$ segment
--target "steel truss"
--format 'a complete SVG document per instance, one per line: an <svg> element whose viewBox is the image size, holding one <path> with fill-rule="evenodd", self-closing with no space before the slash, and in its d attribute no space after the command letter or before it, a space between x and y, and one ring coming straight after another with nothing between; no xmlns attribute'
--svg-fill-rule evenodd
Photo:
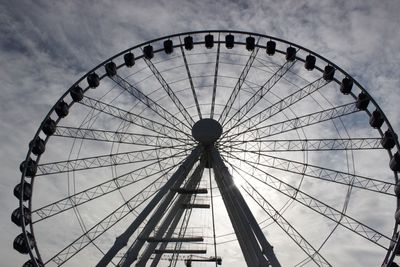
<svg viewBox="0 0 400 267"><path fill-rule="evenodd" d="M251 141L232 141L229 146L221 145L222 148L227 149L236 149L264 152L277 152L300 151L323 151L346 150L359 150L382 149L381 142L381 138L328 138L324 139L291 139L279 140L259 139Z"/></svg>
<svg viewBox="0 0 400 267"><path fill-rule="evenodd" d="M248 165L257 175L241 170L240 171L246 174L283 194L308 208L339 224L345 228L363 237L373 243L385 249L388 242L392 241L392 239L382 234L370 227L354 219L340 211L305 193L299 189L262 170L252 163L245 161L241 161ZM240 159L239 158L232 156L236 159Z"/></svg>

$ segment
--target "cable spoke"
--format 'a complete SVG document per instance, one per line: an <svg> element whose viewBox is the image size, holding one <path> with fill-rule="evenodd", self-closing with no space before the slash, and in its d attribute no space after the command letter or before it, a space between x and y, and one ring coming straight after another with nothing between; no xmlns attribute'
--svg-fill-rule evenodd
<svg viewBox="0 0 400 267"><path fill-rule="evenodd" d="M91 228L60 251L45 263L53 262L59 266L63 264L103 234L112 227L142 204L152 197L168 180L172 174L167 172L150 184L145 187L131 198L112 212Z"/></svg>
<svg viewBox="0 0 400 267"><path fill-rule="evenodd" d="M153 135L124 132L103 130L95 129L81 128L62 126L57 126L54 136L64 137L69 138L73 138L105 142L112 142L129 144L138 145L158 147L173 146L180 146L181 144L177 145L174 141L185 144L192 145L187 142L191 140L186 139Z"/></svg>
<svg viewBox="0 0 400 267"><path fill-rule="evenodd" d="M178 138L183 138L187 137L192 138L189 134L177 130L168 126L141 116L119 108L113 106L97 100L85 96L79 103L91 108L120 119L126 121L143 128L167 137L172 136Z"/></svg>
<svg viewBox="0 0 400 267"><path fill-rule="evenodd" d="M144 59L144 60L153 74L157 79L161 85L172 101L189 124L189 126L191 126L195 123L193 119L174 92L170 87L161 74L151 61L145 58Z"/></svg>
<svg viewBox="0 0 400 267"><path fill-rule="evenodd" d="M275 135L294 130L319 123L355 113L359 111L356 107L355 103L350 103L348 104L342 105L320 111L298 117L275 123L270 125L258 127L255 125L252 127L239 133L226 136L224 141L222 143L232 142L237 137L246 133L251 133L255 132L259 136L263 138ZM250 139L251 141L260 139L259 137L254 139Z"/></svg>
<svg viewBox="0 0 400 267"><path fill-rule="evenodd" d="M103 155L89 157L77 159L54 162L45 163L38 165L38 171L36 176L40 176L74 171L85 170L104 167L112 166L116 166L125 164L152 161L166 158L171 157L171 153L165 152L166 149L170 150L178 148L182 150L187 151L182 144L180 148L176 146L153 148L154 149L139 150Z"/></svg>
<svg viewBox="0 0 400 267"><path fill-rule="evenodd" d="M141 90L135 87L127 81L117 74L116 75L109 77L122 88L128 92L137 99L157 114L176 129L183 132L188 129L190 130L187 124L182 121L178 119L168 111L161 106L156 102L143 93Z"/></svg>
<svg viewBox="0 0 400 267"><path fill-rule="evenodd" d="M302 175L309 177L331 182L337 183L376 192L394 196L394 188L395 184L350 173L329 169L310 164L306 164L299 162L265 154L241 149L240 149L230 151L230 153L241 152L246 152L246 161L250 163L256 164L267 167Z"/></svg>
<svg viewBox="0 0 400 267"><path fill-rule="evenodd" d="M254 61L259 50L258 46L255 47L255 48L250 55L250 56L245 66L242 71L234 88L218 120L222 125L223 125L234 103L249 72ZM258 45L258 42L260 38L256 41Z"/></svg>
<svg viewBox="0 0 400 267"><path fill-rule="evenodd" d="M298 188L284 182L272 175L257 167L257 165L241 159L228 152L230 158L243 162L248 166L254 170L252 171L260 173L257 177L241 168L242 172L259 181L303 205L331 220L339 224L349 230L361 236L386 250L387 245L392 239L380 233L374 229L356 220L342 212L309 195L305 193Z"/></svg>
<svg viewBox="0 0 400 267"><path fill-rule="evenodd" d="M223 126L225 128L233 119L238 123L243 119L264 96L266 94L273 88L276 84L292 67L296 63L296 59L295 61L287 61L271 76L269 78L246 102L246 103L241 106L228 120Z"/></svg>
<svg viewBox="0 0 400 267"><path fill-rule="evenodd" d="M215 67L214 79L213 88L212 100L210 118L212 119L214 115L215 102L217 85L218 71L219 64L220 48L220 43L218 39L217 49L217 53ZM218 37L219 40L220 36L220 34Z"/></svg>
<svg viewBox="0 0 400 267"><path fill-rule="evenodd" d="M230 141L231 145L220 145L224 148L236 148L248 151L273 152L281 152L304 151L321 151L344 150L360 150L383 149L381 145L381 138L333 138L331 139L300 139L278 140L268 140L260 139L249 141Z"/></svg>
<svg viewBox="0 0 400 267"><path fill-rule="evenodd" d="M312 260L319 266L332 266L299 232L284 218L282 214L271 205L247 180L242 177L243 181L244 179L247 185L243 186L242 187L247 194L265 211L270 218L274 220L281 229L302 249L309 257Z"/></svg>
<svg viewBox="0 0 400 267"><path fill-rule="evenodd" d="M330 82L323 79L324 78L320 78L303 87L298 90L275 103L267 107L261 111L247 119L241 121L239 120L235 121L235 117L232 118L227 124L225 135L229 133L232 130L242 125L247 129L251 128L254 125L259 125L276 114L286 109L299 101L307 96L312 94L318 90L322 88Z"/></svg>
<svg viewBox="0 0 400 267"><path fill-rule="evenodd" d="M200 107L197 96L194 86L191 74L187 60L182 44L181 38L179 37L180 42L181 44L180 48L181 52L184 62L186 70L190 85L192 93L196 106L199 118L202 119L202 116Z"/></svg>
<svg viewBox="0 0 400 267"><path fill-rule="evenodd" d="M64 198L40 208L32 211L32 217L38 217L38 219L32 221L35 223L55 215L66 211L72 208L83 204L92 200L100 197L142 180L164 172L171 169L175 166L174 157L178 158L186 155L186 151L163 158L160 158L156 161L131 171L92 187Z"/></svg>

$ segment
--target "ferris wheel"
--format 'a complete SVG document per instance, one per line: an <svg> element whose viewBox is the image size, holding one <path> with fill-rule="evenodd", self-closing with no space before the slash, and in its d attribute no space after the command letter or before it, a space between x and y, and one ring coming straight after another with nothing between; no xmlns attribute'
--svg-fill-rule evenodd
<svg viewBox="0 0 400 267"><path fill-rule="evenodd" d="M13 190L20 206L12 213L11 220L23 230L15 239L13 245L17 251L30 257L23 266L206 266L214 265L239 266L396 266L396 256L399 252L398 209L400 189L397 185L400 160L398 138L382 110L368 92L344 70L320 55L304 47L275 37L250 32L213 30L181 33L163 37L139 44L117 54L98 65L73 84L54 105L44 119L30 143L26 159L21 164L22 179Z"/></svg>

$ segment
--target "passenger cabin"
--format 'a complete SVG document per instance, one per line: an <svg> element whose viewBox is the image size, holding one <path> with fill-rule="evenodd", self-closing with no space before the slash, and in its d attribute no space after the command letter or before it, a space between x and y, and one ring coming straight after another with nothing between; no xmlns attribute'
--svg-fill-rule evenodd
<svg viewBox="0 0 400 267"><path fill-rule="evenodd" d="M395 186L395 189L394 190L397 197L400 197L400 181L398 181Z"/></svg>
<svg viewBox="0 0 400 267"><path fill-rule="evenodd" d="M333 66L329 65L327 65L326 67L325 65L323 76L324 80L328 81L332 81L334 79L335 69Z"/></svg>
<svg viewBox="0 0 400 267"><path fill-rule="evenodd" d="M369 96L363 92L359 94L357 99L356 102L356 107L360 110L366 110L369 104L370 100Z"/></svg>
<svg viewBox="0 0 400 267"><path fill-rule="evenodd" d="M232 49L234 46L234 36L231 34L229 34L225 36L225 41L227 50L228 49Z"/></svg>
<svg viewBox="0 0 400 267"><path fill-rule="evenodd" d="M32 260L28 260L28 261L24 263L22 267L44 267L44 264L37 259L36 258L37 266L36 266Z"/></svg>
<svg viewBox="0 0 400 267"><path fill-rule="evenodd" d="M100 83L100 79L98 75L95 73L90 73L87 77L87 81L90 88L94 88L98 87Z"/></svg>
<svg viewBox="0 0 400 267"><path fill-rule="evenodd" d="M214 36L210 34L209 34L205 36L205 45L207 49L211 49L213 47L214 43Z"/></svg>
<svg viewBox="0 0 400 267"><path fill-rule="evenodd" d="M27 236L28 240L26 240L23 233L19 234L14 240L13 245L14 249L23 254L27 254L29 251L30 248L31 250L34 246L34 240L33 236L29 233L27 233Z"/></svg>
<svg viewBox="0 0 400 267"><path fill-rule="evenodd" d="M381 143L382 147L388 150L392 149L395 145L396 144L397 136L396 134L389 130L387 130L383 135L382 140L381 138Z"/></svg>
<svg viewBox="0 0 400 267"><path fill-rule="evenodd" d="M163 44L165 53L167 54L171 54L173 51L173 44L172 40L165 40Z"/></svg>
<svg viewBox="0 0 400 267"><path fill-rule="evenodd" d="M246 49L249 51L253 51L255 47L255 38L251 36L250 36L246 38Z"/></svg>
<svg viewBox="0 0 400 267"><path fill-rule="evenodd" d="M67 103L65 101L61 100L57 102L55 106L55 111L57 115L61 118L63 118L67 116L69 112L69 107Z"/></svg>
<svg viewBox="0 0 400 267"><path fill-rule="evenodd" d="M70 91L70 95L72 99L74 102L78 102L82 100L83 98L83 89L78 85L74 86Z"/></svg>
<svg viewBox="0 0 400 267"><path fill-rule="evenodd" d="M184 46L186 50L192 50L193 48L193 38L192 36L188 36L184 38Z"/></svg>
<svg viewBox="0 0 400 267"><path fill-rule="evenodd" d="M20 165L20 170L22 174L25 171L25 177L32 177L36 174L37 170L37 163L30 158L29 159L28 161L23 161ZM24 170L26 169L26 171Z"/></svg>
<svg viewBox="0 0 400 267"><path fill-rule="evenodd" d="M24 217L25 224L29 224L31 221L31 215L30 211L27 207L23 206L23 215L21 210L19 207L13 211L11 217L11 221L15 223L17 226L21 226L22 224L22 220Z"/></svg>
<svg viewBox="0 0 400 267"><path fill-rule="evenodd" d="M124 60L125 64L127 67L131 67L135 65L135 58L133 53L131 52L129 52L124 55Z"/></svg>
<svg viewBox="0 0 400 267"><path fill-rule="evenodd" d="M56 125L55 121L50 118L48 118L44 123L42 129L43 132L48 136L53 135L55 133L56 129Z"/></svg>
<svg viewBox="0 0 400 267"><path fill-rule="evenodd" d="M117 73L117 68L115 63L113 62L109 62L105 65L105 69L107 76L111 77L116 75Z"/></svg>
<svg viewBox="0 0 400 267"><path fill-rule="evenodd" d="M289 47L287 48L286 59L287 61L292 62L296 59L296 49L293 47Z"/></svg>
<svg viewBox="0 0 400 267"><path fill-rule="evenodd" d="M342 81L340 89L341 92L346 95L350 93L353 85L353 81L349 78L345 77Z"/></svg>
<svg viewBox="0 0 400 267"><path fill-rule="evenodd" d="M154 53L153 48L151 45L148 45L144 47L143 50L144 57L149 60L153 58L154 57Z"/></svg>
<svg viewBox="0 0 400 267"><path fill-rule="evenodd" d="M393 156L391 160L390 161L390 165L389 163L391 170L392 170L396 172L399 172L400 170L400 156L399 152L396 152Z"/></svg>
<svg viewBox="0 0 400 267"><path fill-rule="evenodd" d="M372 112L369 122L370 125L374 128L379 128L383 125L384 119L382 113L378 110L376 108L376 110Z"/></svg>
<svg viewBox="0 0 400 267"><path fill-rule="evenodd" d="M32 148L32 150L31 150L33 154L38 156L39 155L43 154L45 150L45 144L44 140L43 140L39 137L37 137L29 143L30 148Z"/></svg>
<svg viewBox="0 0 400 267"><path fill-rule="evenodd" d="M22 198L24 202L25 201L31 198L32 194L32 187L30 183L24 182L23 188L23 192L22 192L22 188L21 183L17 184L15 187L13 192L15 197L19 199L20 199L22 193L24 193L23 194Z"/></svg>
<svg viewBox="0 0 400 267"><path fill-rule="evenodd" d="M316 57L312 55L308 55L305 60L305 69L306 69L310 71L314 69L315 68L316 58Z"/></svg>
<svg viewBox="0 0 400 267"><path fill-rule="evenodd" d="M267 42L266 47L266 51L267 55L271 56L275 54L276 48L276 42L275 42L271 40Z"/></svg>

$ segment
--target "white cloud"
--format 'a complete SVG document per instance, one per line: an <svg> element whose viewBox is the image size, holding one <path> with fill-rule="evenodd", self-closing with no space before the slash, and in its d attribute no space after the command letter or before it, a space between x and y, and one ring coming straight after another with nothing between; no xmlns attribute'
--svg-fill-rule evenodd
<svg viewBox="0 0 400 267"><path fill-rule="evenodd" d="M285 39L304 46L321 54L346 70L363 84L384 111L396 131L400 129L398 114L400 79L398 68L400 35L398 34L400 5L397 1L231 1L105 1L69 2L21 1L0 4L0 62L2 66L0 73L1 88L0 103L0 130L1 149L0 158L3 168L0 186L0 200L2 204L0 225L3 230L0 255L6 266L21 265L27 258L12 250L12 241L19 231L9 220L11 212L18 204L12 194L12 189L19 179L19 164L25 156L28 144L44 116L65 90L83 74L110 56L131 46L157 37L178 32L208 29L229 29L253 31ZM340 232L336 237L339 241L346 236ZM352 206L351 211L357 214L357 209ZM363 206L359 211L366 212L367 208ZM182 95L190 95L188 88ZM386 214L391 211L382 211Z"/></svg>

